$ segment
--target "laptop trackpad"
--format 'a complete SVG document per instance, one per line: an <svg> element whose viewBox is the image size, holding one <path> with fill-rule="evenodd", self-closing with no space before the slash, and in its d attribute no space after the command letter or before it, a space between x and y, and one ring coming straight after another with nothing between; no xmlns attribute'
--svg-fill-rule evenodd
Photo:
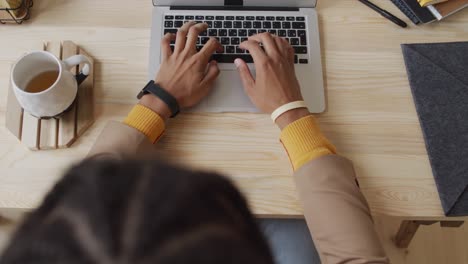
<svg viewBox="0 0 468 264"><path fill-rule="evenodd" d="M221 70L221 72L215 83L213 90L201 103L192 109L193 112L259 112L245 93L239 74L236 70ZM254 72L251 73L255 76Z"/></svg>

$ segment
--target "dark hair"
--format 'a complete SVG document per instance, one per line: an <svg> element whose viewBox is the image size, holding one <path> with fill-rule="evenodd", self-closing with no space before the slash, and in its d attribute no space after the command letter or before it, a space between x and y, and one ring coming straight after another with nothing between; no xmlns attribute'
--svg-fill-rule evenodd
<svg viewBox="0 0 468 264"><path fill-rule="evenodd" d="M250 211L244 198L229 180L216 174L190 171L155 162L133 161L87 160L71 169L66 175L52 190L38 209L31 213L17 231L1 259L0 264L57 263L143 263L273 263L272 256L268 245Z"/></svg>

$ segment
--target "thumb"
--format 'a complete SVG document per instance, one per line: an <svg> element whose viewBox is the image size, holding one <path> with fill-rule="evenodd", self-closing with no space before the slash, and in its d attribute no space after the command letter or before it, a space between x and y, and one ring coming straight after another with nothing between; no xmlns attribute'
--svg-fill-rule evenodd
<svg viewBox="0 0 468 264"><path fill-rule="evenodd" d="M249 90L253 88L255 84L255 81L247 65L243 60L238 58L234 62L240 75L243 85L246 90Z"/></svg>

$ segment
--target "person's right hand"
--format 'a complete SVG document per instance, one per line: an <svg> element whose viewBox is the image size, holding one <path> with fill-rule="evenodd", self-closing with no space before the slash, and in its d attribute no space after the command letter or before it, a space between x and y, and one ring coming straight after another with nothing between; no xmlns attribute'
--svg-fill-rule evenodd
<svg viewBox="0 0 468 264"><path fill-rule="evenodd" d="M263 33L252 36L246 41L240 44L240 48L248 50L253 58L256 70L256 78L253 77L246 63L240 59L236 59L235 63L237 67L246 92L257 108L266 113L270 114L275 110L283 105L291 102L303 100L299 83L296 77L294 66L294 50L285 39L267 33ZM278 118L277 123L281 128L298 119L309 114L308 109L297 109L287 112ZM260 43L263 44L264 50L260 47Z"/></svg>

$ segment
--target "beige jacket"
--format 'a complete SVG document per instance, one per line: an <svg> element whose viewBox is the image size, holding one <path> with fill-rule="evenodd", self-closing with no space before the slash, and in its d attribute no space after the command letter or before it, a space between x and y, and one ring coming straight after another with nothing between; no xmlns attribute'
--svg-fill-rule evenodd
<svg viewBox="0 0 468 264"><path fill-rule="evenodd" d="M330 155L313 160L298 170L294 176L299 193L304 209L305 217L316 247L324 264L339 263L361 264L366 263L389 263L375 230L369 208L365 199L356 184L354 168L350 161L340 156ZM146 136L135 129L124 124L116 122L111 122L106 127L94 145L89 155L93 157L101 157L121 159L134 157L152 151L153 146Z"/></svg>

